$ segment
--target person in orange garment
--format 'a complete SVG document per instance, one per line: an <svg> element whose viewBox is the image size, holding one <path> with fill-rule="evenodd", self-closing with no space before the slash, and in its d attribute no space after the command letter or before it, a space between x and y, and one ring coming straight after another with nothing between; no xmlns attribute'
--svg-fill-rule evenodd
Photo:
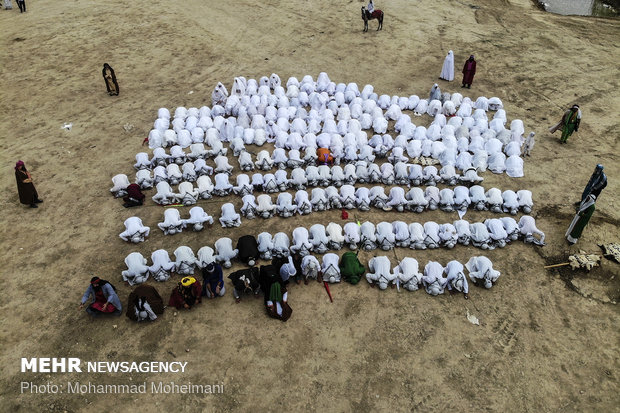
<svg viewBox="0 0 620 413"><path fill-rule="evenodd" d="M329 150L330 149L324 148L320 148L318 149L317 150L317 164L322 165L333 165L334 159Z"/></svg>

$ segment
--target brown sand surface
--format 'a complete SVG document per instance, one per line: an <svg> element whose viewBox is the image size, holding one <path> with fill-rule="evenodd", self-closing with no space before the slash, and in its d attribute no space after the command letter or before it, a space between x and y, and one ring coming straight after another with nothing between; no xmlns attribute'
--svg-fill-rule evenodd
<svg viewBox="0 0 620 413"><path fill-rule="evenodd" d="M0 11L0 75L2 183L2 275L0 279L0 412L165 411L544 411L619 411L619 264L606 260L591 273L543 269L544 265L559 263L578 250L598 253L597 243L619 241L620 123L618 20L557 16L538 11L529 0L378 1L377 6L385 11L384 29L362 33L361 2L300 1L222 2L190 0L182 2L97 0L61 2L28 1L28 12ZM137 325L124 318L92 321L76 306L93 273L115 282L124 305L131 288L121 282L124 256L136 250L148 257L153 250L188 245L195 251L220 237L292 230L295 226L342 221L337 210L292 219L244 220L240 228L229 230L216 225L202 232L165 236L155 226L163 220L163 210L149 199L141 209L127 210L108 192L113 174L124 173L134 179L133 160L157 115L157 109L211 105L211 91L219 80L230 88L234 75L255 78L277 72L283 80L326 71L334 82L372 84L379 94L426 97L434 81L446 92L460 92L460 68L471 52L478 58L478 72L468 96L500 96L510 120L518 118L538 134L532 157L525 160L525 178L514 179L486 172L484 187L533 190L537 225L547 234L547 246L540 248L518 243L485 253L503 275L491 291L471 286L470 298L371 289L367 284L332 286L333 305L319 284L291 286L289 301L295 313L286 324L265 317L260 300L247 299L235 305L230 289L226 296L177 315L169 309L155 324ZM70 357L91 361L188 361L184 374L45 374L20 372L20 357ZM19 394L22 380L39 384L72 382L114 384L169 381L224 385L224 394ZM563 237L574 211L571 205L577 200L596 163L603 163L610 181L580 242L570 249ZM44 203L35 211L18 203L12 166L17 159L25 160ZM424 264L429 260L464 262L484 251L459 245L452 250L386 252L393 262L409 254ZM584 118L579 131L563 146L547 130L574 101L580 103ZM436 211L418 215L378 211L350 214L359 220L454 221L457 215ZM118 238L124 220L136 213L152 230L150 238L140 245L125 244ZM108 97L100 70L105 61L115 69L121 91L118 97ZM456 81L450 83L437 80L447 50L455 50ZM217 220L222 202L241 203L238 197L199 202ZM166 299L179 277L156 286ZM467 212L466 220L481 220L495 214ZM467 311L480 318L480 327L467 322ZM425 116L412 122L428 125L432 119ZM73 122L71 131L60 129L64 122ZM361 253L363 263L373 254Z"/></svg>

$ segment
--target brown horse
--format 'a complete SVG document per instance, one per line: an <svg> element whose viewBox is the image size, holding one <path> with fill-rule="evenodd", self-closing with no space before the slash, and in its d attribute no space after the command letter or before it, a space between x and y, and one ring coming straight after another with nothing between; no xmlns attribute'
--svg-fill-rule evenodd
<svg viewBox="0 0 620 413"><path fill-rule="evenodd" d="M383 20L384 15L383 11L378 9L374 10L372 14L369 14L365 6L362 6L361 9L362 18L364 22L364 32L368 31L368 20L378 19L378 30L382 30Z"/></svg>

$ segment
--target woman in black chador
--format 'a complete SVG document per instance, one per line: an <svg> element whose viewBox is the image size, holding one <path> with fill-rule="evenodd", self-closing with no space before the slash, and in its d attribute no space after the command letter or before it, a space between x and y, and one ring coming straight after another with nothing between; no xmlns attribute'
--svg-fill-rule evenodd
<svg viewBox="0 0 620 413"><path fill-rule="evenodd" d="M102 74L106 83L107 92L111 96L115 96L119 95L119 88L114 71L106 62L103 66Z"/></svg>

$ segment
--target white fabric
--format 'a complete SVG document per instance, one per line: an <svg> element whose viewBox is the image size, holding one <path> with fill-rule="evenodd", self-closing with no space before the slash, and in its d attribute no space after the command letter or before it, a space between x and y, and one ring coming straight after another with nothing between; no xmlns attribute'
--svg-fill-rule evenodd
<svg viewBox="0 0 620 413"><path fill-rule="evenodd" d="M505 164L506 172L509 177L515 178L519 178L524 176L523 167L523 160L518 154L514 154L506 159Z"/></svg>
<svg viewBox="0 0 620 413"><path fill-rule="evenodd" d="M214 188L211 180L208 176L204 175L197 178L197 188L200 198L204 199L208 199L212 197L212 192Z"/></svg>
<svg viewBox="0 0 620 413"><path fill-rule="evenodd" d="M127 191L126 190L130 183L126 174L117 174L112 178L113 186L110 190L114 196L118 198L123 197L127 195Z"/></svg>
<svg viewBox="0 0 620 413"><path fill-rule="evenodd" d="M410 257L404 257L401 261L394 269L393 272L397 279L398 285L402 285L406 289L410 291L414 291L418 290L420 284L423 276L419 271L418 261Z"/></svg>
<svg viewBox="0 0 620 413"><path fill-rule="evenodd" d="M271 234L267 232L263 232L259 234L257 239L258 243L258 249L261 258L267 260L271 260L272 258L273 243L273 239Z"/></svg>
<svg viewBox="0 0 620 413"><path fill-rule="evenodd" d="M470 224L470 237L472 245L484 249L493 249L491 242L490 235L487 228L485 224L480 222L475 222L477 223Z"/></svg>
<svg viewBox="0 0 620 413"><path fill-rule="evenodd" d="M453 222L453 224L456 230L458 239L458 243L466 246L469 245L471 237L470 226L469 222L461 219Z"/></svg>
<svg viewBox="0 0 620 413"><path fill-rule="evenodd" d="M306 255L302 258L301 265L302 274L305 279L317 279L320 268L320 264L317 258L311 255Z"/></svg>
<svg viewBox="0 0 620 413"><path fill-rule="evenodd" d="M197 265L200 269L204 269L209 264L215 262L215 251L211 247L207 246L203 246L198 250L197 255Z"/></svg>
<svg viewBox="0 0 620 413"><path fill-rule="evenodd" d="M312 205L309 199L307 191L300 190L295 193L294 203L296 208L296 212L302 215L310 214L312 211Z"/></svg>
<svg viewBox="0 0 620 413"><path fill-rule="evenodd" d="M312 249L312 245L309 240L309 235L308 230L304 227L298 227L293 230L292 235L292 244L290 248L293 253L297 253L302 256L306 256L310 253Z"/></svg>
<svg viewBox="0 0 620 413"><path fill-rule="evenodd" d="M524 213L528 214L531 212L533 205L532 196L532 192L528 190L520 190L516 192L518 193L517 194L519 206L523 211Z"/></svg>
<svg viewBox="0 0 620 413"><path fill-rule="evenodd" d="M545 234L536 227L535 220L534 218L528 215L526 215L521 217L519 221L519 227L521 234L524 238L524 242L529 243L533 243L537 245L544 245ZM539 240L533 235L539 235Z"/></svg>
<svg viewBox="0 0 620 413"><path fill-rule="evenodd" d="M503 203L503 212L507 212L512 215L516 215L519 209L519 202L517 194L511 190L507 190L502 193Z"/></svg>
<svg viewBox="0 0 620 413"><path fill-rule="evenodd" d="M392 227L392 224L388 222L380 222L376 227L376 241L378 245L382 250L386 251L394 248L395 244L395 238Z"/></svg>
<svg viewBox="0 0 620 413"><path fill-rule="evenodd" d="M439 236L439 224L433 221L429 221L424 223L423 227L425 236L424 240L427 248L433 249L439 247L441 240Z"/></svg>
<svg viewBox="0 0 620 413"><path fill-rule="evenodd" d="M445 288L447 284L447 280L443 278L443 274L444 268L437 262L433 261L429 261L425 267L424 271L424 275L422 278L422 282L425 288L427 293L434 296L444 293Z"/></svg>
<svg viewBox="0 0 620 413"><path fill-rule="evenodd" d="M423 250L426 249L425 237L424 228L420 223L414 222L409 224L408 228L410 235L410 249L419 249Z"/></svg>
<svg viewBox="0 0 620 413"><path fill-rule="evenodd" d="M444 61L440 75L440 79L448 81L454 81L454 57L453 52L454 51L450 50L447 55Z"/></svg>
<svg viewBox="0 0 620 413"><path fill-rule="evenodd" d="M475 283L479 281L482 282L483 286L488 289L496 282L500 275L500 272L493 269L491 261L487 257L481 256L469 258L470 259L465 266L469 272L469 277Z"/></svg>
<svg viewBox="0 0 620 413"><path fill-rule="evenodd" d="M147 260L140 253L136 252L131 252L125 259L125 263L128 269L122 272L123 281L127 281L129 284L131 286L143 283L148 279L149 275L149 267L145 264L147 264Z"/></svg>
<svg viewBox="0 0 620 413"><path fill-rule="evenodd" d="M152 176L151 175L151 171L147 169L141 169L136 172L136 178L135 183L139 185L141 189L148 189L152 188L154 184L154 180Z"/></svg>
<svg viewBox="0 0 620 413"><path fill-rule="evenodd" d="M286 218L291 217L296 212L297 208L293 203L292 194L285 192L278 194L277 201L276 210L279 216Z"/></svg>
<svg viewBox="0 0 620 413"><path fill-rule="evenodd" d="M495 245L503 248L508 240L508 235L501 220L497 218L487 219L483 222L487 227L490 236Z"/></svg>
<svg viewBox="0 0 620 413"><path fill-rule="evenodd" d="M151 261L154 263L148 267L149 272L156 281L161 282L167 281L170 278L171 272L174 272L176 268L176 264L170 260L169 255L167 251L163 249L155 250L151 255Z"/></svg>
<svg viewBox="0 0 620 413"><path fill-rule="evenodd" d="M372 257L368 263L369 273L366 274L366 278L369 283L372 284L376 283L380 289L384 290L397 279L397 275L391 270L391 266L389 258L385 256Z"/></svg>
<svg viewBox="0 0 620 413"><path fill-rule="evenodd" d="M327 252L329 248L328 244L330 239L327 236L325 227L321 224L315 224L311 226L309 232L310 236L310 240L312 247L314 253L323 254Z"/></svg>
<svg viewBox="0 0 620 413"><path fill-rule="evenodd" d="M177 197L182 203L186 206L194 205L199 197L199 191L193 187L193 185L189 182L181 182L178 187L179 193Z"/></svg>
<svg viewBox="0 0 620 413"><path fill-rule="evenodd" d="M231 239L227 237L219 238L215 243L215 251L216 255L214 257L216 261L221 264L226 268L230 268L232 265L231 260L238 256L238 250L233 248L233 243Z"/></svg>
<svg viewBox="0 0 620 413"><path fill-rule="evenodd" d="M179 211L176 209L166 209L164 212L164 221L157 224L159 228L163 231L165 235L171 235L182 232L186 225L184 220L181 219Z"/></svg>
<svg viewBox="0 0 620 413"><path fill-rule="evenodd" d="M410 241L410 235L409 231L408 226L404 221L394 221L392 224L392 229L394 236L395 244L396 246L405 248L409 247Z"/></svg>
<svg viewBox="0 0 620 413"><path fill-rule="evenodd" d="M233 186L229 181L229 175L223 172L215 175L215 183L214 187L212 191L213 194L219 196L225 196L231 193Z"/></svg>
<svg viewBox="0 0 620 413"><path fill-rule="evenodd" d="M190 247L186 246L179 246L174 252L175 257L175 261L176 273L180 275L193 275L195 267L198 262L193 252Z"/></svg>
<svg viewBox="0 0 620 413"><path fill-rule="evenodd" d="M172 163L173 164L169 164L166 168L167 181L172 185L177 185L183 180L183 176L180 169L178 164Z"/></svg>
<svg viewBox="0 0 620 413"><path fill-rule="evenodd" d="M357 249L357 245L361 239L361 234L360 227L357 223L353 222L349 222L344 225L343 231L344 229L344 242L348 245L350 249L354 250Z"/></svg>
<svg viewBox="0 0 620 413"><path fill-rule="evenodd" d="M421 188L417 187L413 187L406 195L406 199L408 200L408 208L414 212L421 213L428 205L428 201L425 197L424 192Z"/></svg>
<svg viewBox="0 0 620 413"><path fill-rule="evenodd" d="M400 212L404 211L405 207L407 207L408 203L405 197L405 193L403 188L399 187L394 187L390 189L387 205L394 208Z"/></svg>
<svg viewBox="0 0 620 413"><path fill-rule="evenodd" d="M448 223L440 224L439 231L439 235L440 241L442 246L450 249L454 247L458 241L458 234L456 229L453 224Z"/></svg>
<svg viewBox="0 0 620 413"><path fill-rule="evenodd" d="M226 203L221 206L221 216L219 219L221 226L227 228L233 227L237 227L241 225L241 221L240 214L236 213L234 205L231 203Z"/></svg>
<svg viewBox="0 0 620 413"><path fill-rule="evenodd" d="M190 217L184 220L186 226L191 225L194 231L199 231L203 229L205 223L213 224L213 218L204 211L202 207L196 206L189 210Z"/></svg>
<svg viewBox="0 0 620 413"><path fill-rule="evenodd" d="M334 250L341 250L342 246L345 241L345 238L343 234L343 229L338 223L330 222L326 228L326 232L328 239L328 245L329 249Z"/></svg>
<svg viewBox="0 0 620 413"><path fill-rule="evenodd" d="M498 213L502 212L503 204L503 200L501 191L497 188L490 188L486 193L486 201L488 209L494 212Z"/></svg>
<svg viewBox="0 0 620 413"><path fill-rule="evenodd" d="M454 260L449 262L446 266L444 270L447 276L446 281L447 286L449 291L458 291L468 295L468 283L464 273L464 267L459 261Z"/></svg>
<svg viewBox="0 0 620 413"><path fill-rule="evenodd" d="M150 228L143 225L142 220L136 216L128 218L124 221L125 231L119 234L119 237L125 241L136 243L143 242L150 232Z"/></svg>
<svg viewBox="0 0 620 413"><path fill-rule="evenodd" d="M287 234L283 232L279 232L274 235L272 253L274 257L279 258L283 258L288 257L290 253L289 250L290 242Z"/></svg>

